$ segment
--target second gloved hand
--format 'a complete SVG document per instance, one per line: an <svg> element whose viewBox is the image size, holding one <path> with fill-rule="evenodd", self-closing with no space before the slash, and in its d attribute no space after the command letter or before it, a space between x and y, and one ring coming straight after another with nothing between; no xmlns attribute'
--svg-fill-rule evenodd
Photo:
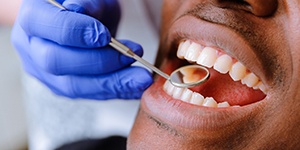
<svg viewBox="0 0 300 150"><path fill-rule="evenodd" d="M129 66L134 60L123 55L107 45L111 36L110 32L115 33L119 17L119 9L117 1L113 0L97 0L83 1L79 0L65 1L63 3L68 10L72 10L77 12L65 11L60 9L52 5L45 1L35 0L28 0L23 2L20 12L13 29L12 36L12 41L20 56L24 67L26 71L41 81L57 94L73 98L83 98L98 99L102 100L116 98L131 99L140 98L143 92L152 82L151 74L144 68ZM128 41L121 41L126 45L131 48L134 52L141 56L143 52L142 48L138 44ZM107 29L103 22L110 26Z"/></svg>

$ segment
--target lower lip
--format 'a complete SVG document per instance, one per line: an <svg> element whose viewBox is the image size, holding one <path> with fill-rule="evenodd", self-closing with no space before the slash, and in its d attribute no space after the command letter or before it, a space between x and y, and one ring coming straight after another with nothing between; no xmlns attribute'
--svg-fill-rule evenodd
<svg viewBox="0 0 300 150"><path fill-rule="evenodd" d="M174 99L163 91L163 85L166 79L159 77L152 86L147 89L144 94L142 98L141 104L141 108L149 115L157 120L174 127L177 127L189 129L205 130L203 131L220 129L235 123L238 121L245 120L246 118L253 117L258 114L265 104L266 98L263 100L255 103L240 107L216 108L212 108L200 106L193 105L179 100ZM163 71L169 72L173 70L175 65L165 65L166 69Z"/></svg>

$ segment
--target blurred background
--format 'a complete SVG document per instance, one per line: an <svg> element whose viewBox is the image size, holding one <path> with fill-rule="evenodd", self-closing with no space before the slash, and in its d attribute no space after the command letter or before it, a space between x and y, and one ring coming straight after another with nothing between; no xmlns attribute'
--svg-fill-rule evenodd
<svg viewBox="0 0 300 150"><path fill-rule="evenodd" d="M19 7L20 0L12 0L8 1L0 0L2 4L0 7L0 150L20 150L27 149L27 128L26 124L24 103L22 99L21 76L22 73L21 68L21 64L13 47L10 41L10 35L11 29Z"/></svg>
<svg viewBox="0 0 300 150"><path fill-rule="evenodd" d="M27 139L26 123L25 114L24 103L22 99L21 76L21 69L19 60L10 42L10 34L11 28L7 27L1 26L0 31L0 42L1 40L0 48L0 75L1 73L0 80L0 140L0 150L12 150L25 149L27 144Z"/></svg>

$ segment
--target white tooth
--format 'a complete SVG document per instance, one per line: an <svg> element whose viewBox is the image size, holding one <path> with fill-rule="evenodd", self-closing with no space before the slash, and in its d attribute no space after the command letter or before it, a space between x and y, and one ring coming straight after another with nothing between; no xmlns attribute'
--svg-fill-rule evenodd
<svg viewBox="0 0 300 150"><path fill-rule="evenodd" d="M201 51L201 45L198 44L193 42L190 46L189 46L184 58L188 60L193 62L197 61L197 57L198 59L199 54Z"/></svg>
<svg viewBox="0 0 300 150"><path fill-rule="evenodd" d="M172 84L168 81L166 81L164 85L164 90L170 95L172 95L174 87L175 86L171 85Z"/></svg>
<svg viewBox="0 0 300 150"><path fill-rule="evenodd" d="M194 92L192 95L192 97L190 103L193 104L198 105L202 105L204 101L204 98L201 94L197 93Z"/></svg>
<svg viewBox="0 0 300 150"><path fill-rule="evenodd" d="M188 41L181 42L178 48L177 53L177 57L183 59L191 43L190 40L186 40Z"/></svg>
<svg viewBox="0 0 300 150"><path fill-rule="evenodd" d="M267 89L264 84L260 81L255 87L257 87L259 89L265 94L267 93Z"/></svg>
<svg viewBox="0 0 300 150"><path fill-rule="evenodd" d="M245 84L249 87L253 87L259 82L259 78L253 73L250 73L246 75L242 80L242 84Z"/></svg>
<svg viewBox="0 0 300 150"><path fill-rule="evenodd" d="M256 86L252 87L254 90L258 90L260 88L258 86L259 82Z"/></svg>
<svg viewBox="0 0 300 150"><path fill-rule="evenodd" d="M222 102L217 104L219 108L228 107L230 106L228 102L224 101L226 102Z"/></svg>
<svg viewBox="0 0 300 150"><path fill-rule="evenodd" d="M197 60L197 63L204 66L209 67L209 68L213 66L217 58L217 51L213 48L209 47L205 47L201 53Z"/></svg>
<svg viewBox="0 0 300 150"><path fill-rule="evenodd" d="M265 86L265 84L264 86L263 84L259 86L259 89L265 94L267 94L268 90Z"/></svg>
<svg viewBox="0 0 300 150"><path fill-rule="evenodd" d="M245 66L239 62L235 62L237 63L233 64L231 69L229 73L229 74L234 81L238 81L244 78L246 74L247 70Z"/></svg>
<svg viewBox="0 0 300 150"><path fill-rule="evenodd" d="M169 89L169 85L168 82L170 81L166 81L163 86L164 91L167 91L168 87Z"/></svg>
<svg viewBox="0 0 300 150"><path fill-rule="evenodd" d="M172 94L173 98L178 99L180 99L183 91L185 89L173 86L174 87L173 92Z"/></svg>
<svg viewBox="0 0 300 150"><path fill-rule="evenodd" d="M229 56L225 54L221 56L217 58L217 59L214 65L214 69L221 73L225 74L231 69L232 65L232 58Z"/></svg>
<svg viewBox="0 0 300 150"><path fill-rule="evenodd" d="M193 92L190 90L186 88L182 93L181 98L180 98L182 101L189 102L192 96Z"/></svg>
<svg viewBox="0 0 300 150"><path fill-rule="evenodd" d="M260 88L258 87L263 86L262 82L260 81L253 87L251 87L255 90L260 90Z"/></svg>
<svg viewBox="0 0 300 150"><path fill-rule="evenodd" d="M217 106L217 102L211 97L207 97L209 98L205 98L204 103L201 105L208 107L212 107L216 108Z"/></svg>

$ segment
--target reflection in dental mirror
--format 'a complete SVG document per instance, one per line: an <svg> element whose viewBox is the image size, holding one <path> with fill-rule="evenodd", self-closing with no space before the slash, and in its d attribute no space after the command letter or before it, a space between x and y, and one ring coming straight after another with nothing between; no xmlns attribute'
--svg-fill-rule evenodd
<svg viewBox="0 0 300 150"><path fill-rule="evenodd" d="M208 69L202 66L196 65L188 65L190 66L185 66L178 69L172 72L172 73L170 76L170 82L174 85L178 87L191 87L196 86L203 83L208 79L210 75Z"/></svg>

